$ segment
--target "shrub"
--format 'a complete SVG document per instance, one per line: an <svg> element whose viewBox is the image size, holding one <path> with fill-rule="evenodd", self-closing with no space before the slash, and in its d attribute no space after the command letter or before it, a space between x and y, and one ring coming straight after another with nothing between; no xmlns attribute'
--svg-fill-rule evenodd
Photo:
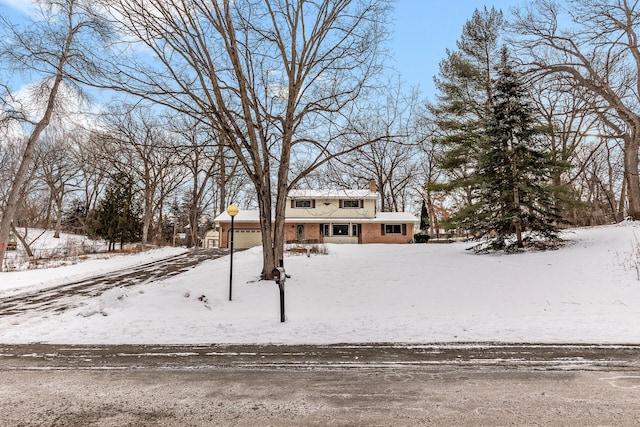
<svg viewBox="0 0 640 427"><path fill-rule="evenodd" d="M307 249L309 249L310 254L321 254L325 255L328 254L328 249L326 245L322 244L310 244L306 245L298 244L294 244L290 245L285 245L285 252L292 254L307 254Z"/></svg>
<svg viewBox="0 0 640 427"><path fill-rule="evenodd" d="M427 243L429 240L431 235L419 233L414 235L414 242L417 243Z"/></svg>

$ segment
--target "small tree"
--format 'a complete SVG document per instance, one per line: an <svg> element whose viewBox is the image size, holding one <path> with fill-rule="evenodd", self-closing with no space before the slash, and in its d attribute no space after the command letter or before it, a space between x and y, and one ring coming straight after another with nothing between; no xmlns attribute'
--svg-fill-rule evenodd
<svg viewBox="0 0 640 427"><path fill-rule="evenodd" d="M85 227L89 209L82 198L76 197L69 202L69 207L64 212L62 227L67 231L71 231L77 234L85 232Z"/></svg>
<svg viewBox="0 0 640 427"><path fill-rule="evenodd" d="M421 211L419 231L414 235L414 241L417 243L427 243L430 237L428 233L429 225L429 216L427 208L425 199L423 198L421 207Z"/></svg>
<svg viewBox="0 0 640 427"><path fill-rule="evenodd" d="M428 232L429 226L429 214L426 206L426 202L423 198L422 203L421 209L420 224L420 228L421 232L426 233Z"/></svg>
<svg viewBox="0 0 640 427"><path fill-rule="evenodd" d="M507 49L503 47L501 62L494 88L482 151L477 173L480 201L473 206L473 218L472 231L480 238L489 237L488 242L476 246L475 250L510 250L522 248L533 237L539 237L546 241L559 239L557 225L561 220L553 195L556 189L551 186L552 177L561 166L551 158L543 143L545 130L536 124L521 78L510 65ZM522 236L525 231L530 231L530 238ZM515 243L508 242L515 235Z"/></svg>
<svg viewBox="0 0 640 427"><path fill-rule="evenodd" d="M142 210L133 190L133 180L121 172L112 176L105 190L105 197L98 203L98 207L90 212L87 224L88 232L90 236L102 238L108 242L108 251L115 250L116 243L120 243L121 250L124 243L134 242L141 239L142 228L141 217Z"/></svg>

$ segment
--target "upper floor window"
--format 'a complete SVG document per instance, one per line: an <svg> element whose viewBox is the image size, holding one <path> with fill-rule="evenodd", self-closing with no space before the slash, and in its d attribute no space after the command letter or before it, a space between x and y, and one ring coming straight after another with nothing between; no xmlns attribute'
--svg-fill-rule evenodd
<svg viewBox="0 0 640 427"><path fill-rule="evenodd" d="M363 206L363 200L346 199L344 200L340 200L340 208L362 208Z"/></svg>
<svg viewBox="0 0 640 427"><path fill-rule="evenodd" d="M314 208L315 206L315 200L307 199L300 199L298 200L292 200L292 208Z"/></svg>

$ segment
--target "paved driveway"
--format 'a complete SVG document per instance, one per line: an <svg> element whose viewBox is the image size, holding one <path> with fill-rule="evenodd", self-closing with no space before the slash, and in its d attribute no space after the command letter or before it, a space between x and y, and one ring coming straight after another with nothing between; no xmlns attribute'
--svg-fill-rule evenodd
<svg viewBox="0 0 640 427"><path fill-rule="evenodd" d="M10 297L0 298L0 316L6 316L20 314L31 311L38 311L47 310L55 312L78 306L78 302L89 297L98 296L107 290L116 287L128 287L170 277L184 272L203 262L229 254L227 249L214 249L197 249L173 256L112 272L37 291L17 294Z"/></svg>

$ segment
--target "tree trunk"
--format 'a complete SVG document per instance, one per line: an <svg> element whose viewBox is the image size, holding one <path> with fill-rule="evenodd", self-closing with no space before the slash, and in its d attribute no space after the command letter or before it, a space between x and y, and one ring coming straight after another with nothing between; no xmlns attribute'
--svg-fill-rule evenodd
<svg viewBox="0 0 640 427"><path fill-rule="evenodd" d="M29 244L26 238L27 233L25 228L25 235L20 234L13 223L12 222L11 227L11 228L13 232L17 239L21 242L26 253L29 258L31 258L34 256Z"/></svg>
<svg viewBox="0 0 640 427"><path fill-rule="evenodd" d="M522 236L522 232L521 209L519 193L518 180L519 173L516 159L515 150L512 149L507 151L508 153L510 150L512 158L511 161L513 184L513 197L514 209L517 215L513 222L514 224L517 242L517 248L523 248L524 246Z"/></svg>
<svg viewBox="0 0 640 427"><path fill-rule="evenodd" d="M287 190L287 186L286 181L278 181L278 189L276 197L276 210L273 241L274 243L274 248L273 248L275 267L281 266L284 267L285 223L285 214ZM268 277L272 278L272 274Z"/></svg>
<svg viewBox="0 0 640 427"><path fill-rule="evenodd" d="M624 216L625 210L626 195L627 189L627 180L625 175L622 182L620 195L618 203L618 214L617 216L621 222L626 217Z"/></svg>
<svg viewBox="0 0 640 427"><path fill-rule="evenodd" d="M428 230L429 235L433 237L435 234L435 230L437 226L437 220L435 210L433 204L431 193L428 189L425 195L426 206L428 214L429 221L429 225Z"/></svg>
<svg viewBox="0 0 640 427"><path fill-rule="evenodd" d="M522 233L522 224L520 218L520 210L519 191L516 185L514 189L514 205L518 213L518 217L514 220L514 224L517 242L517 248L524 248L523 242Z"/></svg>
<svg viewBox="0 0 640 427"><path fill-rule="evenodd" d="M638 157L640 145L640 141L635 132L629 138L625 138L624 161L624 173L627 184L628 212L628 216L636 220L640 220L640 181L638 177L639 169L639 159Z"/></svg>
<svg viewBox="0 0 640 427"><path fill-rule="evenodd" d="M54 234L53 238L60 238L62 224L63 208L63 202L62 198L64 193L64 185L61 189L60 194L55 198L56 206L56 222Z"/></svg>
<svg viewBox="0 0 640 427"><path fill-rule="evenodd" d="M218 183L219 197L219 212L224 212L226 208L227 204L226 197L226 184L227 179L226 174L226 166L224 156L224 145L220 144L218 148L219 175Z"/></svg>
<svg viewBox="0 0 640 427"><path fill-rule="evenodd" d="M145 186L144 193L144 212L141 243L144 248L149 242L149 237L153 215L153 197L154 189L147 186Z"/></svg>
<svg viewBox="0 0 640 427"><path fill-rule="evenodd" d="M386 204L384 194L384 183L383 178L382 178L378 176L376 186L376 190L378 193L380 197L379 196L380 204L380 212L385 212L386 210Z"/></svg>
<svg viewBox="0 0 640 427"><path fill-rule="evenodd" d="M273 276L272 272L276 265L276 257L274 249L274 240L273 235L271 206L270 191L266 190L260 186L256 185L256 189L258 194L258 200L260 216L261 221L260 222L262 237L263 257L263 269L261 275L262 279L267 280L271 280Z"/></svg>
<svg viewBox="0 0 640 427"><path fill-rule="evenodd" d="M51 227L52 223L51 218L52 212L51 214L53 204L56 199L56 196L52 187L50 190L49 198L47 202L47 210L45 220L46 228Z"/></svg>
<svg viewBox="0 0 640 427"><path fill-rule="evenodd" d="M154 232L153 243L155 244L162 243L164 246L164 232L163 234L164 226L164 217L163 213L164 207L164 195L161 189L161 194L159 198L158 203L156 208L158 213L158 220L154 228Z"/></svg>

